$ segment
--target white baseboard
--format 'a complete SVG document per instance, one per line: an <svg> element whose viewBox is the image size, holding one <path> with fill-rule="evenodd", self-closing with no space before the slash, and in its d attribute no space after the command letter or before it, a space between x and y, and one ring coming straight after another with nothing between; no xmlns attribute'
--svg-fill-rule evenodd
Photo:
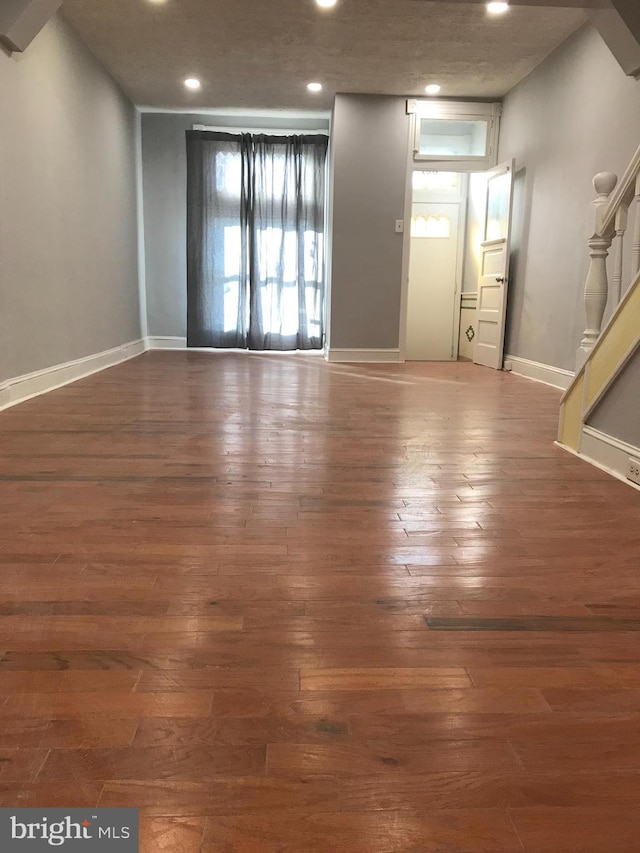
<svg viewBox="0 0 640 853"><path fill-rule="evenodd" d="M342 349L332 348L328 350L326 357L328 362L355 363L397 363L402 361L399 348L379 349L369 349L347 348Z"/></svg>
<svg viewBox="0 0 640 853"><path fill-rule="evenodd" d="M640 487L626 478L629 465L629 456L640 460L640 449L634 446L606 434L589 426L583 426L579 453L557 442L559 447L584 460L622 481L633 488L640 491Z"/></svg>
<svg viewBox="0 0 640 853"><path fill-rule="evenodd" d="M575 376L573 372L511 355L505 355L504 358L505 369L508 369L515 374L563 390L569 387ZM508 366L510 362L510 369Z"/></svg>
<svg viewBox="0 0 640 853"><path fill-rule="evenodd" d="M148 350L189 350L189 352L199 352L213 354L227 354L231 353L240 354L271 356L275 358L301 354L308 356L323 356L323 350L285 350L281 351L271 350L252 350L236 348L187 347L187 337L165 336L149 336L145 339Z"/></svg>
<svg viewBox="0 0 640 853"><path fill-rule="evenodd" d="M186 337L166 336L147 336L146 341L147 349L159 350L174 349L186 349L187 345L187 341Z"/></svg>
<svg viewBox="0 0 640 853"><path fill-rule="evenodd" d="M13 378L0 385L0 410L10 407L73 382L140 355L146 348L145 339L139 339L105 351Z"/></svg>

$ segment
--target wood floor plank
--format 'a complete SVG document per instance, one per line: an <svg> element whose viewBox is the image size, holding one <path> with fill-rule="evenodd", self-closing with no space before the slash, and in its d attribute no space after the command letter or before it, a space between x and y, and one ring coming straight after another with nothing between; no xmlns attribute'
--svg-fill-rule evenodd
<svg viewBox="0 0 640 853"><path fill-rule="evenodd" d="M147 818L143 817L139 824L140 853L185 853L200 853L205 825L205 819L200 817L178 818Z"/></svg>
<svg viewBox="0 0 640 853"><path fill-rule="evenodd" d="M434 667L386 668L372 667L359 669L346 668L330 669L303 669L300 673L300 690L307 691L370 689L374 690L385 689L398 689L419 687L452 689L472 686L469 677L464 669L458 668Z"/></svg>
<svg viewBox="0 0 640 853"><path fill-rule="evenodd" d="M103 789L103 782L76 779L70 782L42 783L37 780L33 782L11 783L0 783L0 807L11 808L88 808L97 806Z"/></svg>
<svg viewBox="0 0 640 853"><path fill-rule="evenodd" d="M104 785L99 805L103 807L126 807L133 803L147 816L204 816L263 813L271 815L300 810L309 814L339 811L338 789L333 779L308 777L292 779L258 776L219 777L205 782L169 782L157 780L107 781Z"/></svg>
<svg viewBox="0 0 640 853"><path fill-rule="evenodd" d="M161 671L149 669L142 671L135 687L135 691L141 693L164 693L209 690L214 690L214 698L217 702L220 691L232 689L250 691L259 686L262 690L272 691L270 695L275 695L283 691L299 691L299 673L297 669L282 668L278 666L259 669L248 667L233 668L217 666L201 667L194 670L186 666L181 669L165 670Z"/></svg>
<svg viewBox="0 0 640 853"><path fill-rule="evenodd" d="M346 812L363 811L404 811L496 808L555 807L559 808L596 807L616 808L623 804L632 809L637 800L640 788L640 773L623 771L533 772L479 769L472 771L458 772L454 771L434 772L390 778L382 775L372 775L366 779L354 778L340 780L340 808Z"/></svg>
<svg viewBox="0 0 640 853"><path fill-rule="evenodd" d="M17 783L33 781L37 776L48 755L48 751L43 749L19 748L5 748L0 750L0 782L13 782Z"/></svg>
<svg viewBox="0 0 640 853"><path fill-rule="evenodd" d="M123 748L131 745L139 724L138 719L118 719L111 716L106 717L83 715L81 717L51 720L45 731L39 744L40 748L59 749L79 749L115 747Z"/></svg>
<svg viewBox="0 0 640 853"><path fill-rule="evenodd" d="M469 674L476 687L502 686L548 688L563 687L587 688L592 687L635 688L640 680L640 664L611 664L596 664L580 667L567 666L563 667L538 667L532 666L524 668L506 666L499 668L469 668Z"/></svg>
<svg viewBox="0 0 640 853"><path fill-rule="evenodd" d="M640 712L616 715L602 719L579 713L558 714L550 711L525 715L518 713L470 714L436 713L432 711L423 713L384 715L362 714L349 717L349 732L356 741L381 741L407 745L445 739L459 740L464 739L508 739L514 747L514 741L522 741L526 749L540 744L550 749L554 743L560 751L567 742L606 744L633 743L640 738Z"/></svg>
<svg viewBox="0 0 640 853"><path fill-rule="evenodd" d="M5 714L14 715L20 713L32 716L45 713L62 718L101 715L138 718L148 716L200 717L209 713L213 699L213 691L199 691L143 694L121 691L86 693L81 692L60 694L44 693L26 693L9 695L0 710L0 718Z"/></svg>
<svg viewBox="0 0 640 853"><path fill-rule="evenodd" d="M129 671L120 670L92 671L84 672L76 670L70 671L21 671L0 669L0 692L5 694L16 693L88 693L92 692L133 691L141 673L135 670Z"/></svg>
<svg viewBox="0 0 640 853"><path fill-rule="evenodd" d="M346 719L317 716L272 716L232 718L209 717L197 719L149 718L141 721L136 731L133 747L165 747L181 746L186 743L209 745L263 745L275 743L315 742L320 743L347 743L350 737L349 727Z"/></svg>
<svg viewBox="0 0 640 853"><path fill-rule="evenodd" d="M582 735L582 740L578 731L575 740L554 741L544 740L511 740L510 744L522 767L527 771L554 770L565 768L570 770L581 769L591 771L604 767L613 770L623 770L640 771L640 737L637 723L624 725L617 738L597 732L597 721L592 732Z"/></svg>
<svg viewBox="0 0 640 853"><path fill-rule="evenodd" d="M411 814L403 812L378 812L351 814L315 814L309 817L302 814L279 817L265 816L208 818L201 853L264 853L298 853L303 838L304 850L319 853L348 850L352 853L404 853L415 850L440 850L449 853L513 853L523 850L506 811L485 809Z"/></svg>
<svg viewBox="0 0 640 853"><path fill-rule="evenodd" d="M550 710L543 691L533 688L517 688L484 688L449 690L415 690L403 691L402 700L405 709L410 712L430 713L493 714L507 714L511 713L528 714Z"/></svg>
<svg viewBox="0 0 640 853"><path fill-rule="evenodd" d="M511 810L510 814L527 853L586 853L601 853L606 850L614 850L618 853L637 853L640 827L637 810L630 807L605 806L601 807L535 807Z"/></svg>
<svg viewBox="0 0 640 853"><path fill-rule="evenodd" d="M183 744L179 746L79 749L57 749L49 751L37 781L48 783L74 779L103 780L151 779L197 781L213 779L219 776L257 775L263 772L265 760L265 747L218 745L210 747L203 743Z"/></svg>
<svg viewBox="0 0 640 853"><path fill-rule="evenodd" d="M386 768L389 774L405 775L443 769L470 770L484 768L515 770L521 767L512 750L506 742L474 740L456 741L450 739L421 743L418 748L414 743L409 747L402 743L374 741L363 744L289 743L269 743L267 757L267 771L270 775L283 776L369 776Z"/></svg>
<svg viewBox="0 0 640 853"><path fill-rule="evenodd" d="M38 673L54 671L58 673L66 671L92 671L125 670L138 672L146 670L172 670L181 666L188 667L193 664L194 656L192 651L174 650L167 654L152 654L99 648L89 651L74 651L62 650L53 647L46 651L10 651L0 652L0 672L34 672Z"/></svg>
<svg viewBox="0 0 640 853"><path fill-rule="evenodd" d="M274 684L268 693L262 684L260 691L252 688L215 690L211 715L241 719L247 717L266 716L272 714L288 717L304 716L319 719L344 719L350 714L367 713L386 714L405 713L407 709L403 700L405 694L398 690L304 691L306 692L287 690L279 692Z"/></svg>

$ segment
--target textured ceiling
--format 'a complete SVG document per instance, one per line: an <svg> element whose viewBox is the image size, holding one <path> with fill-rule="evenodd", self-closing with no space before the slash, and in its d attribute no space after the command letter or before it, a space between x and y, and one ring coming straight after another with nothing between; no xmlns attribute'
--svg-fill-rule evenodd
<svg viewBox="0 0 640 853"><path fill-rule="evenodd" d="M505 94L586 19L580 9L515 6L505 16L490 19L481 4L424 0L342 0L331 10L319 9L312 0L167 0L161 6L145 0L64 0L63 10L85 41L138 105L174 109L242 108L255 109L330 109L335 92L423 95L426 82L439 81L444 96L494 98ZM189 94L180 82L192 74L203 81L202 91ZM316 96L307 93L306 82L321 81L325 90Z"/></svg>

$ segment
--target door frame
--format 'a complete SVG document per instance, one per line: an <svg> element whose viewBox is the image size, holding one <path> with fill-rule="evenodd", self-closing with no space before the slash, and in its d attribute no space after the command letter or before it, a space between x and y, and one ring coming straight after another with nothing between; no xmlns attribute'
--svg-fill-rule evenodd
<svg viewBox="0 0 640 853"><path fill-rule="evenodd" d="M468 162L446 162L439 160L431 162L414 160L414 126L412 122L407 122L407 151L405 181L404 223L402 257L399 329L399 344L398 361L406 362L406 340L410 250L411 246L410 230L413 196L412 177L414 171L434 171L457 172L461 174L485 174L497 165L497 144L492 151L490 161L478 168ZM457 288L456 298L457 314L454 320L454 337L456 351L459 351L460 329L460 315L462 296L462 273ZM461 269L463 274L465 258L467 215L467 204L464 208L464 221L460 224L464 229L464 239L462 243ZM495 127L496 142L499 124ZM498 123L501 111L496 112Z"/></svg>
<svg viewBox="0 0 640 853"><path fill-rule="evenodd" d="M456 360L459 346L461 301L466 244L467 216L469 184L469 171L455 168L456 163L446 164L433 164L434 168L429 168L429 162L415 162L409 157L405 183L404 227L402 261L402 280L400 310L399 351L399 361L406 362L407 319L409 280L409 269L411 246L411 224L413 200L413 173L426 171L441 172L454 172L462 176L463 184L460 193L455 196L442 194L441 198L436 199L434 194L434 202L441 201L445 203L458 203L460 207L458 234L458 243L456 253L456 287L454 303L453 330L453 354L452 361Z"/></svg>
<svg viewBox="0 0 640 853"><path fill-rule="evenodd" d="M456 194L439 193L435 191L431 193L428 201L416 203L435 204L455 204L458 208L458 221L455 272L455 285L453 315L451 319L452 325L452 347L451 362L456 360L459 344L460 324L459 320L461 307L463 275L463 270L465 251L469 181L467 173L456 172L462 178L459 190ZM408 252L409 250L407 273L407 305L408 307L410 258L411 248L411 223L413 211L413 187L411 187L411 203L409 207L409 217L405 221L405 229L408 233ZM406 340L407 318L405 313L405 337L403 342L404 346L404 360L406 360ZM437 171L429 169L418 169L417 171Z"/></svg>

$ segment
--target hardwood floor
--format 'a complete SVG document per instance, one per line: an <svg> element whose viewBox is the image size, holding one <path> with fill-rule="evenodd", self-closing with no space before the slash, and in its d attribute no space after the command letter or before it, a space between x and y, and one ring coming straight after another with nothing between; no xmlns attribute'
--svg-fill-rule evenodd
<svg viewBox="0 0 640 853"><path fill-rule="evenodd" d="M1 413L0 420L0 806L137 806L141 810L142 853L276 853L406 853L638 853L640 820L640 493L555 448L559 393L542 385L467 364L329 365L314 356L152 353Z"/></svg>

